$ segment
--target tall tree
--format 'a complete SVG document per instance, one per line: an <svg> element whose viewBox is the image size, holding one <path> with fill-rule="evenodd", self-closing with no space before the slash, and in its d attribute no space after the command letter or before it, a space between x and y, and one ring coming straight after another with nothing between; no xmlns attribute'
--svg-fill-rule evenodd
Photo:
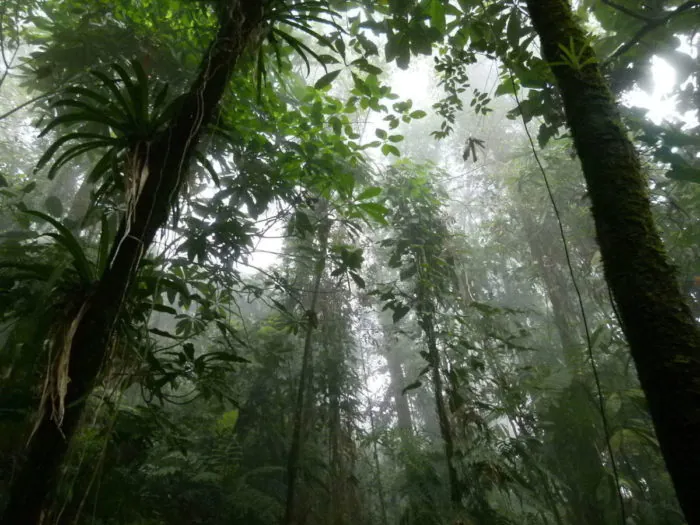
<svg viewBox="0 0 700 525"><path fill-rule="evenodd" d="M306 315L306 327L304 340L302 361L295 402L292 433L287 468L287 491L285 512L283 524L288 525L293 525L301 522L298 515L298 486L300 466L303 451L305 426L307 422L312 368L312 344L314 331L318 323L318 315L317 308L322 281L326 264L329 236L332 223L328 215L328 206L326 201L322 200L315 211L317 218L318 244L317 255L312 274L312 282Z"/></svg>
<svg viewBox="0 0 700 525"><path fill-rule="evenodd" d="M450 489L450 499L455 511L461 503L461 491L455 461L454 433L447 402L443 374L443 359L440 351L437 331L438 315L437 305L452 281L452 269L446 261L446 241L449 234L442 215L441 204L429 178L425 173L412 174L409 167L393 169L389 177L391 184L387 189L387 198L393 209L391 219L395 230L395 238L384 240L383 245L393 247L389 265L400 269L400 279L412 281L413 288L408 295L416 313L418 323L425 337L427 352L423 353L430 373L440 432L443 442ZM399 303L394 305L394 320L398 319L407 313L409 308Z"/></svg>
<svg viewBox="0 0 700 525"><path fill-rule="evenodd" d="M109 257L109 264L70 322L63 342L67 384L60 403L67 408L57 424L51 410L43 410L26 452L26 459L12 486L9 502L3 514L2 523L40 523L47 496L55 482L61 462L81 417L87 396L107 358L114 327L144 255L150 246L158 229L165 225L171 208L178 198L200 135L215 114L232 74L248 54L257 50L276 14L284 19L290 14L289 6L281 2L237 1L217 3L218 31L202 59L198 74L166 127L153 136L137 136L128 144L131 170L124 174L132 190L127 196L126 208L130 211L123 219Z"/></svg>
<svg viewBox="0 0 700 525"><path fill-rule="evenodd" d="M627 135L618 109L602 75L599 62L589 40L575 21L568 0L527 0L527 7L542 44L542 51L556 78L577 152L581 161L592 204L592 211L606 276L621 315L622 327L628 340L665 460L683 510L689 523L700 523L700 502L697 498L696 482L700 474L700 375L700 331L680 292L674 271L669 262L652 217L647 185L636 150Z"/></svg>

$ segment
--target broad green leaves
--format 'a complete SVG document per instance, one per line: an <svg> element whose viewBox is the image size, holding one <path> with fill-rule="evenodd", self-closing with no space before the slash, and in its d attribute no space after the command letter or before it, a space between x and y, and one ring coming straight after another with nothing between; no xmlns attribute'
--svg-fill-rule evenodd
<svg viewBox="0 0 700 525"><path fill-rule="evenodd" d="M27 210L25 213L40 219L48 223L55 228L56 232L50 232L45 235L51 237L72 256L72 262L83 284L88 285L92 284L96 277L95 268L92 262L90 262L83 246L78 238L65 226L57 220L41 212L34 210Z"/></svg>
<svg viewBox="0 0 700 525"><path fill-rule="evenodd" d="M328 73L323 76L315 83L314 87L317 89L322 89L330 85L338 76L343 70L336 70Z"/></svg>
<svg viewBox="0 0 700 525"><path fill-rule="evenodd" d="M168 85L152 86L139 61L131 61L132 74L115 62L111 67L117 77L111 77L98 70L90 71L99 80L101 89L76 84L63 89L62 97L51 104L61 112L42 129L41 137L56 129L66 129L70 131L58 137L47 149L37 163L36 170L40 170L51 163L48 173L49 179L53 179L62 167L77 158L99 150L106 150L95 164L87 178L91 183L105 179L110 186L120 170L131 171L133 167L125 165L136 152L163 130L177 107L178 100L168 101ZM123 174L128 178L136 175L132 172Z"/></svg>

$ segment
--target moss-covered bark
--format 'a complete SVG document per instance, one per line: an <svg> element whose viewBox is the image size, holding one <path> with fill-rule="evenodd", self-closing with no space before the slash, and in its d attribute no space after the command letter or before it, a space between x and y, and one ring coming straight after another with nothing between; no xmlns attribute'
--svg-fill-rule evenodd
<svg viewBox="0 0 700 525"><path fill-rule="evenodd" d="M661 448L681 505L689 524L700 524L700 500L697 496L697 484L700 477L700 332L679 290L675 276L652 218L646 183L636 151L627 136L618 110L584 34L574 19L567 0L526 0L534 28L539 35L544 58L550 63L561 92L567 118L582 165L592 204L592 209L606 277L619 308L624 329L648 403ZM560 48L570 48L573 41L575 54L582 52L579 64L568 63Z"/></svg>
<svg viewBox="0 0 700 525"><path fill-rule="evenodd" d="M31 525L45 522L47 501L58 477L61 464L83 413L85 402L108 355L113 328L140 264L141 258L150 245L158 229L166 223L172 203L178 196L190 159L202 130L212 117L233 71L244 52L261 38L263 24L263 8L257 0L240 0L229 4L221 14L221 25L218 33L203 59L199 73L177 113L166 130L153 141L147 160L149 175L135 203L131 224L123 223L111 251L110 264L86 302L71 343L68 372L70 378L65 399L66 409L61 428L51 419L51 410L44 411L25 454L25 460L11 487L9 502L0 519L0 523Z"/></svg>

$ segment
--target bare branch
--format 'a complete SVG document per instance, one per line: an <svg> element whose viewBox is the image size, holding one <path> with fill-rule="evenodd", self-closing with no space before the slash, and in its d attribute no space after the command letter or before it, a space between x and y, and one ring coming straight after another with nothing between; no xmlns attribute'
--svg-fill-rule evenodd
<svg viewBox="0 0 700 525"><path fill-rule="evenodd" d="M4 65L4 70L2 75L0 78L0 87L3 85L11 70L15 61L19 49L18 34L18 29L15 27L15 46L9 61L7 57L7 52L5 44L5 25L4 23L6 15L6 9L3 7L0 11L0 56ZM9 36L8 41L9 43Z"/></svg>

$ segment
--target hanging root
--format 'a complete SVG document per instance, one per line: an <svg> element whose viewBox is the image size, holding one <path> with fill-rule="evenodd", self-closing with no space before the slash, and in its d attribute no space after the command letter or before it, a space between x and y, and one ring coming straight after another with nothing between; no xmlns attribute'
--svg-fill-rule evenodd
<svg viewBox="0 0 700 525"><path fill-rule="evenodd" d="M50 401L51 413L50 419L56 423L58 429L62 433L61 428L65 414L65 398L70 380L69 373L70 355L74 336L86 310L88 301L84 301L77 313L68 324L64 324L58 328L50 344L49 359L49 365L46 373L35 424L29 436L27 444L29 443L40 426Z"/></svg>

